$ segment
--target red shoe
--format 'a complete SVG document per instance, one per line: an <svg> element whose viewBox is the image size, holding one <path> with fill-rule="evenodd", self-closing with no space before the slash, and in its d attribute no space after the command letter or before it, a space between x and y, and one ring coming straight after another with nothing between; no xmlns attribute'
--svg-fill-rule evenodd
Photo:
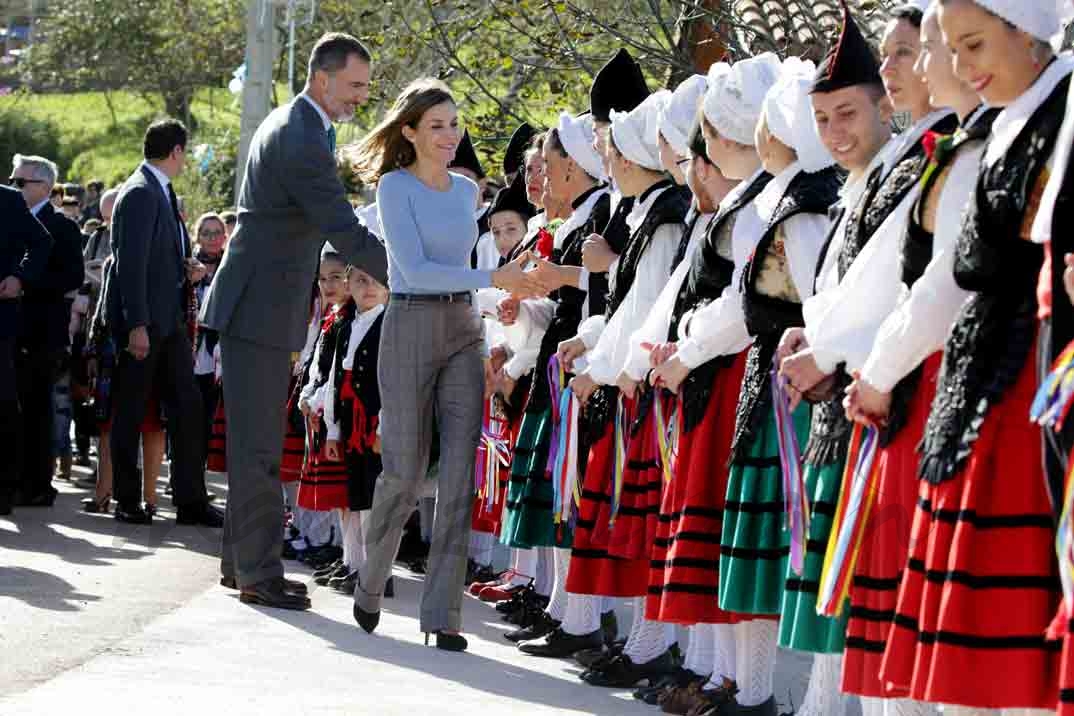
<svg viewBox="0 0 1074 716"><path fill-rule="evenodd" d="M491 587L497 587L507 584L516 573L512 570L506 570L498 574L492 581L474 582L468 588L468 593L472 596L478 597L482 590Z"/></svg>
<svg viewBox="0 0 1074 716"><path fill-rule="evenodd" d="M513 597L515 593L525 588L525 585L512 585L508 583L500 586L491 586L481 590L478 595L479 600L483 602L500 602L509 600Z"/></svg>

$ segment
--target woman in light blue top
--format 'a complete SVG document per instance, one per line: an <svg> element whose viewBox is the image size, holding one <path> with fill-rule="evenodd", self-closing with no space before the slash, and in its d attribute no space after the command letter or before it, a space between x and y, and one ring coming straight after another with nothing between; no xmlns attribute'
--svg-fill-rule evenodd
<svg viewBox="0 0 1074 716"><path fill-rule="evenodd" d="M422 79L406 87L387 116L360 145L356 161L364 181L377 184L377 204L389 260L388 271L391 298L383 321L379 367L383 471L376 488L367 541L367 562L360 566L353 614L361 627L371 633L378 624L381 595L399 545L404 523L413 510L427 469L435 415L440 441L440 460L434 529L420 617L422 632L435 634L437 648L461 652L468 644L459 633L474 486L474 460L481 427L484 387L482 322L472 303L471 290L493 286L524 296L540 293L540 286L522 269L528 254L492 272L469 269L469 257L478 237L474 208L479 187L470 180L447 170L460 140L456 106L448 88L436 80Z"/></svg>

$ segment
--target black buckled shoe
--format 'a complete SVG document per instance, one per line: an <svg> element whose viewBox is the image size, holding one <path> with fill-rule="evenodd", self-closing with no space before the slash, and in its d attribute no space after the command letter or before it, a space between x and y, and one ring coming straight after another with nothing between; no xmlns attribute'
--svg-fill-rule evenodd
<svg viewBox="0 0 1074 716"><path fill-rule="evenodd" d="M669 651L666 651L658 657L642 664L635 664L628 655L622 654L600 668L595 668L581 675L584 682L595 686L617 688L630 688L636 686L640 681L647 680L653 682L666 675L674 669L674 662Z"/></svg>
<svg viewBox="0 0 1074 716"><path fill-rule="evenodd" d="M657 705L660 694L669 689L686 685L693 679L700 678L692 672L678 666L666 675L644 687L639 688L632 693L633 697L650 705Z"/></svg>
<svg viewBox="0 0 1074 716"><path fill-rule="evenodd" d="M701 689L697 702L687 713L687 716L737 716L744 707L739 705L735 697L738 692L738 688L735 682L725 679L722 685L714 689ZM767 711L759 712L768 716L776 716L774 696L770 699L772 711L769 715Z"/></svg>
<svg viewBox="0 0 1074 716"><path fill-rule="evenodd" d="M546 636L561 625L560 621L552 619L546 611L540 611L528 625L504 635L506 639L512 642L517 643L536 640Z"/></svg>
<svg viewBox="0 0 1074 716"><path fill-rule="evenodd" d="M555 629L542 639L536 641L520 643L519 647L520 651L529 655L548 658L566 658L578 651L598 647L602 636L599 630L583 635L573 635L566 633L561 627Z"/></svg>
<svg viewBox="0 0 1074 716"><path fill-rule="evenodd" d="M579 651L572 656L584 669L591 669L609 661L621 653L625 645L625 640L616 640L608 648L602 643L600 647Z"/></svg>

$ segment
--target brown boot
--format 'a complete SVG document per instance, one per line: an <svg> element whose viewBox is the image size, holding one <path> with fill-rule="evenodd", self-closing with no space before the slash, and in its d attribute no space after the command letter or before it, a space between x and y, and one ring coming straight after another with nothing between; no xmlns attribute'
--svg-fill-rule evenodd
<svg viewBox="0 0 1074 716"><path fill-rule="evenodd" d="M699 689L685 716L698 716L716 714L721 712L720 707L726 705L733 707L735 703L735 696L738 691L737 684L732 680L724 678L721 686L714 689Z"/></svg>
<svg viewBox="0 0 1074 716"><path fill-rule="evenodd" d="M693 681L685 686L670 687L657 699L664 713L685 716L695 704L699 702L700 694L703 682Z"/></svg>

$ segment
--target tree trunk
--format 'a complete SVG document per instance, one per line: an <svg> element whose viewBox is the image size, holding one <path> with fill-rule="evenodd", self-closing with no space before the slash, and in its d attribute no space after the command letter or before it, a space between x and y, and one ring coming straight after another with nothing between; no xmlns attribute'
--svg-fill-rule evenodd
<svg viewBox="0 0 1074 716"><path fill-rule="evenodd" d="M191 91L183 89L164 92L165 111L168 116L174 118L179 119L185 123L189 131L193 132L195 128L195 124L191 109L193 97Z"/></svg>
<svg viewBox="0 0 1074 716"><path fill-rule="evenodd" d="M712 64L726 59L727 51L727 44L723 36L721 27L713 23L710 17L694 17L681 20L678 24L676 55L692 69L673 67L668 80L668 88L674 88L692 73L705 74ZM722 0L701 0L698 4L705 10L716 16L721 12Z"/></svg>

